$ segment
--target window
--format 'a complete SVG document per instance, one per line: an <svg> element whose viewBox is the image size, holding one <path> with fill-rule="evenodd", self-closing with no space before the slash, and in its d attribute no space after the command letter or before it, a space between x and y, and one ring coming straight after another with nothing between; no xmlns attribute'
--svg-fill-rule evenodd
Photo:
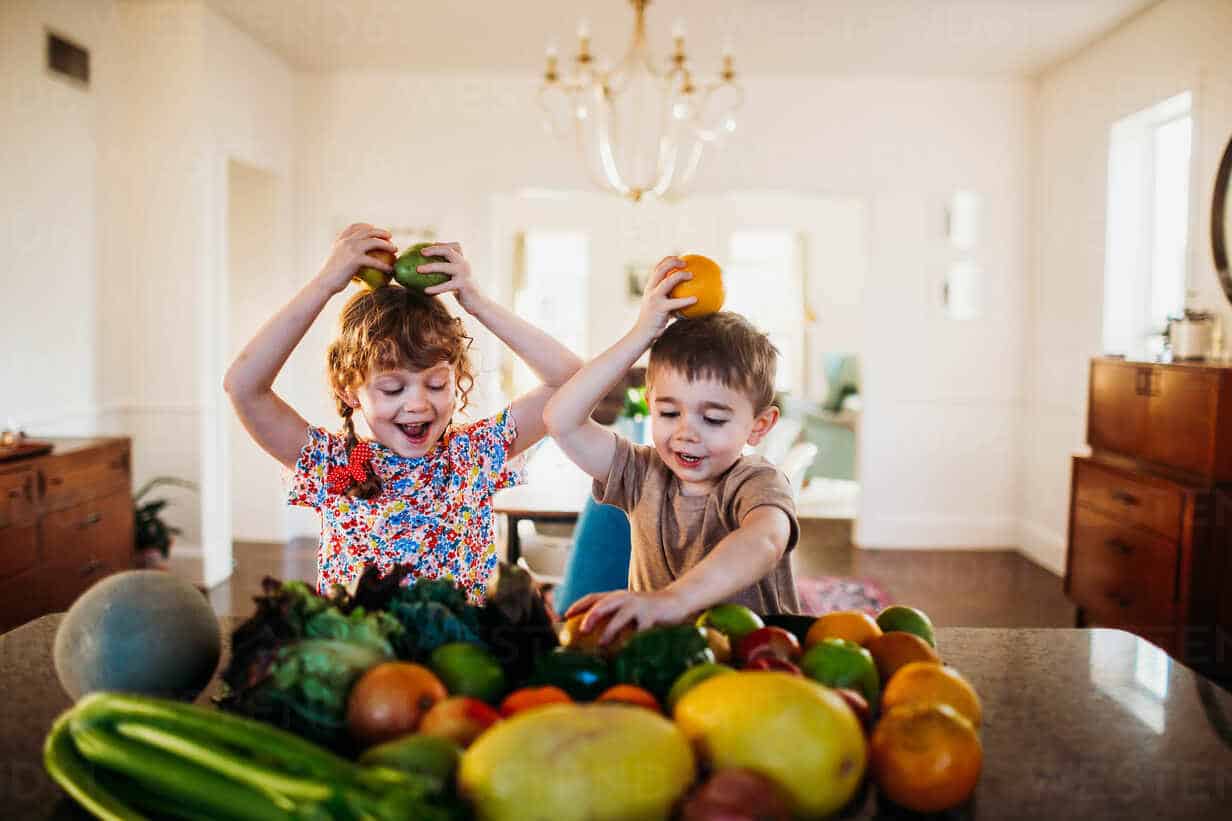
<svg viewBox="0 0 1232 821"><path fill-rule="evenodd" d="M520 236L520 259L514 270L514 307L517 314L555 338L584 358L587 353L586 319L588 315L589 243L587 236L579 232L532 231ZM537 386L540 381L519 358L514 365L513 392L516 397Z"/></svg>
<svg viewBox="0 0 1232 821"><path fill-rule="evenodd" d="M1170 316L1181 314L1185 306L1189 208L1190 157L1192 136L1191 93L1185 92L1116 122L1110 131L1103 336L1104 351L1132 356L1153 355L1162 352L1162 333Z"/></svg>
<svg viewBox="0 0 1232 821"><path fill-rule="evenodd" d="M761 330L767 333L780 352L776 387L781 391L799 393L803 387L803 356L805 348L803 313L804 298L798 242L795 234L786 230L757 231L734 231L730 237L730 258L725 275L727 294L725 308L742 314Z"/></svg>

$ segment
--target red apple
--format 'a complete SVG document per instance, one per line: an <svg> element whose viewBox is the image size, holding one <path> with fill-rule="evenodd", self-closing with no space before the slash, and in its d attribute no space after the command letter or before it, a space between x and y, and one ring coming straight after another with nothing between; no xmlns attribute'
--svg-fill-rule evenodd
<svg viewBox="0 0 1232 821"><path fill-rule="evenodd" d="M740 642L737 649L737 656L742 662L746 663L766 651L786 660L793 661L800 656L800 644L794 634L782 628L776 627L763 627L747 634Z"/></svg>
<svg viewBox="0 0 1232 821"><path fill-rule="evenodd" d="M861 725L867 733L870 727L870 721L871 715L868 702L861 693L851 689L845 688L836 688L835 692L842 697L855 714Z"/></svg>
<svg viewBox="0 0 1232 821"><path fill-rule="evenodd" d="M419 733L449 739L463 747L467 747L490 726L501 719L500 714L491 706L476 698L464 696L454 696L440 701L425 714L418 728Z"/></svg>
<svg viewBox="0 0 1232 821"><path fill-rule="evenodd" d="M757 671L755 670L785 672L797 675L802 675L800 668L793 663L776 655L767 648L759 652L744 666L744 670Z"/></svg>

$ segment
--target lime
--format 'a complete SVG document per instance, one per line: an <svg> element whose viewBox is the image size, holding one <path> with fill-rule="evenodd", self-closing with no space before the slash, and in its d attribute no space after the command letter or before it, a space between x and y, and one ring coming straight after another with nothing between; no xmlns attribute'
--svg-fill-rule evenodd
<svg viewBox="0 0 1232 821"><path fill-rule="evenodd" d="M882 610L878 615L876 621L883 632L899 631L911 633L920 637L931 646L936 647L933 626L928 616L923 612L917 609L900 605L892 605Z"/></svg>
<svg viewBox="0 0 1232 821"><path fill-rule="evenodd" d="M687 691L702 681L719 674L735 672L730 666L718 663L702 663L689 668L677 678L669 690L666 701L667 710L669 714L674 710L676 704Z"/></svg>
<svg viewBox="0 0 1232 821"><path fill-rule="evenodd" d="M843 639L827 638L816 644L806 652L800 662L801 669L806 676L822 684L835 688L850 688L861 692L870 705L876 705L880 689L878 671L872 656L869 651L852 642Z"/></svg>
<svg viewBox="0 0 1232 821"><path fill-rule="evenodd" d="M505 694L506 684L504 671L489 651L475 644L464 642L455 642L440 646L430 656L429 665L445 685L450 694L469 696L494 704Z"/></svg>
<svg viewBox="0 0 1232 821"><path fill-rule="evenodd" d="M708 609L699 616L696 623L700 627L711 627L726 635L734 644L750 632L764 627L764 621L749 608L742 605L731 603L722 603Z"/></svg>

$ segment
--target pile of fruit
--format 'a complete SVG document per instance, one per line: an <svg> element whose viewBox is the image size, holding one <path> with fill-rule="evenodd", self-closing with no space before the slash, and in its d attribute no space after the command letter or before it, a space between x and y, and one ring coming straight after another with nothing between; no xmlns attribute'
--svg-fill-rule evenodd
<svg viewBox="0 0 1232 821"><path fill-rule="evenodd" d="M301 584L268 581L256 615L236 631L223 700L226 720L211 724L218 711L136 696L90 695L61 718L48 741L48 771L100 818L140 818L133 808L169 812L205 793L215 796L208 817L571 819L778 819L827 817L853 802L867 783L899 807L928 813L960 805L971 795L981 768L980 699L958 672L941 664L928 616L910 607L889 607L876 617L847 611L767 625L748 608L724 603L702 613L694 623L624 631L602 645L603 623L583 633L581 615L553 628L527 579L504 567L487 605L476 608L450 583L368 577L353 596L320 597ZM216 785L263 797L256 809L241 811ZM82 772L102 770L84 786Z"/></svg>

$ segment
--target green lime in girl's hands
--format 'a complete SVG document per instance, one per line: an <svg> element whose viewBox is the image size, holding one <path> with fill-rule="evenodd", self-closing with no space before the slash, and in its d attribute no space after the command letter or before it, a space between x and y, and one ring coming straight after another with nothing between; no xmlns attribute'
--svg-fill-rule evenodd
<svg viewBox="0 0 1232 821"><path fill-rule="evenodd" d="M394 263L394 278L404 287L417 289L421 291L434 286L442 284L450 279L449 275L441 273L421 273L417 270L419 266L440 261L444 257L424 256L423 250L434 245L433 241L414 244L401 254Z"/></svg>

